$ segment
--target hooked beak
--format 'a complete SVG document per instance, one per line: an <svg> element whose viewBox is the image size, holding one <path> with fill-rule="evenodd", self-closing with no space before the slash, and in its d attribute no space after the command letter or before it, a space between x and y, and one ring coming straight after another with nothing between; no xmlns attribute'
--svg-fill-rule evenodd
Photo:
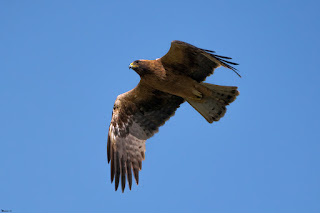
<svg viewBox="0 0 320 213"><path fill-rule="evenodd" d="M129 66L129 69L132 69L138 67L138 65L134 65L132 62Z"/></svg>

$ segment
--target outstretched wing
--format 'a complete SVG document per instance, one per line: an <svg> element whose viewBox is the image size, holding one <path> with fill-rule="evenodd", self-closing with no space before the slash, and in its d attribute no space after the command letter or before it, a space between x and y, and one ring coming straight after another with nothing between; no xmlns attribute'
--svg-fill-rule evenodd
<svg viewBox="0 0 320 213"><path fill-rule="evenodd" d="M183 98L159 91L139 83L136 88L128 92L118 96L115 102L113 110L111 123L109 128L107 149L108 163L111 161L111 183L115 178L115 191L118 187L120 178L121 177L122 192L124 191L127 177L130 190L132 185L132 170L134 175L137 185L139 181L139 171L142 167L142 161L145 157L145 141L156 133L159 127L163 125L171 116L173 116L176 110L184 100Z"/></svg>
<svg viewBox="0 0 320 213"><path fill-rule="evenodd" d="M180 41L173 41L169 50L168 53L161 58L160 59L164 67L173 71L185 74L189 76L195 80L199 82L204 81L206 77L212 74L217 67L223 66L232 70L240 77L241 77L237 71L237 69L231 66L239 64L228 61L226 61L233 58L217 55L216 55L214 51L198 48L190 44Z"/></svg>

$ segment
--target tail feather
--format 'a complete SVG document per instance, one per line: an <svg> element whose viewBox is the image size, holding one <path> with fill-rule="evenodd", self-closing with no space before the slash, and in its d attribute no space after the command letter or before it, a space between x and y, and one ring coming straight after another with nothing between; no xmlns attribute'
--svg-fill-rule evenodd
<svg viewBox="0 0 320 213"><path fill-rule="evenodd" d="M222 100L226 103L227 103L227 105L233 102L240 93L239 92L235 86L225 86L215 85L207 83L200 83L204 86L208 88L213 92L212 96Z"/></svg>
<svg viewBox="0 0 320 213"><path fill-rule="evenodd" d="M232 86L222 86L205 83L200 84L211 90L211 95L209 96L204 96L201 101L187 100L190 105L194 108L210 123L214 121L218 121L225 115L226 111L226 106L233 102L239 94L239 92L236 87Z"/></svg>

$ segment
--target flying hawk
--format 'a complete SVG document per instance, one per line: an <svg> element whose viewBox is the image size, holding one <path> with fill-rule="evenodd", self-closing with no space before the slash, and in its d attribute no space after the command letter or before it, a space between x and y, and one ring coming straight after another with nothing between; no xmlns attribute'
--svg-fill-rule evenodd
<svg viewBox="0 0 320 213"><path fill-rule="evenodd" d="M233 66L238 64L228 61L229 57L216 55L214 51L198 48L190 44L180 41L173 41L167 54L161 58L154 60L137 60L131 63L129 67L139 74L141 79L138 85L132 90L118 96L113 107L112 118L109 129L107 146L108 164L111 160L111 182L115 181L115 189L117 191L121 177L122 192L124 192L127 178L130 191L132 184L132 173L138 185L139 179L139 171L142 167L142 162L145 158L145 144L146 140L154 135L158 130L175 112L185 100L195 109L210 123L217 121L225 114L227 105L234 101L239 94L236 86L222 86L206 83L202 83L209 75L213 74L215 68L222 66L232 70L241 77Z"/></svg>

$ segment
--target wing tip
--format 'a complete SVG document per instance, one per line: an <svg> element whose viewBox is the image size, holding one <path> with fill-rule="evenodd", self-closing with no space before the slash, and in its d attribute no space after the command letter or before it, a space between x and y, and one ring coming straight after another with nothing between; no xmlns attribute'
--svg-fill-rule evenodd
<svg viewBox="0 0 320 213"><path fill-rule="evenodd" d="M126 163L124 159L122 157L120 166L121 170L121 185L122 193L123 193L125 188L126 182Z"/></svg>
<svg viewBox="0 0 320 213"><path fill-rule="evenodd" d="M225 60L223 59L228 59L228 60L232 59L231 57L227 57L214 54L209 53L209 54L220 62L222 66L226 67L226 68L230 69L241 78L241 75L239 74L239 70L232 66L230 65L234 65L236 66L240 64L233 62Z"/></svg>
<svg viewBox="0 0 320 213"><path fill-rule="evenodd" d="M131 162L128 158L126 161L122 158L121 160L118 152L113 153L112 145L111 147L111 153L113 157L112 159L111 157L111 182L112 184L114 180L115 187L115 191L119 190L120 181L121 183L121 189L122 193L124 193L126 184L126 181L128 181L128 187L131 192L132 188L132 172L137 185L139 185L139 171L141 170L142 166L142 161L140 160L135 161Z"/></svg>
<svg viewBox="0 0 320 213"><path fill-rule="evenodd" d="M207 53L220 62L222 66L226 67L226 68L230 69L235 73L241 78L241 75L239 74L239 70L238 70L234 67L230 65L239 65L239 64L234 62L228 61L227 60L231 60L233 58L229 57L223 56L215 54L214 55L215 51L199 48L200 50L205 52ZM224 59L228 59L226 60Z"/></svg>
<svg viewBox="0 0 320 213"><path fill-rule="evenodd" d="M107 155L108 165L110 163L111 157L111 145L110 136L108 133L107 146Z"/></svg>

